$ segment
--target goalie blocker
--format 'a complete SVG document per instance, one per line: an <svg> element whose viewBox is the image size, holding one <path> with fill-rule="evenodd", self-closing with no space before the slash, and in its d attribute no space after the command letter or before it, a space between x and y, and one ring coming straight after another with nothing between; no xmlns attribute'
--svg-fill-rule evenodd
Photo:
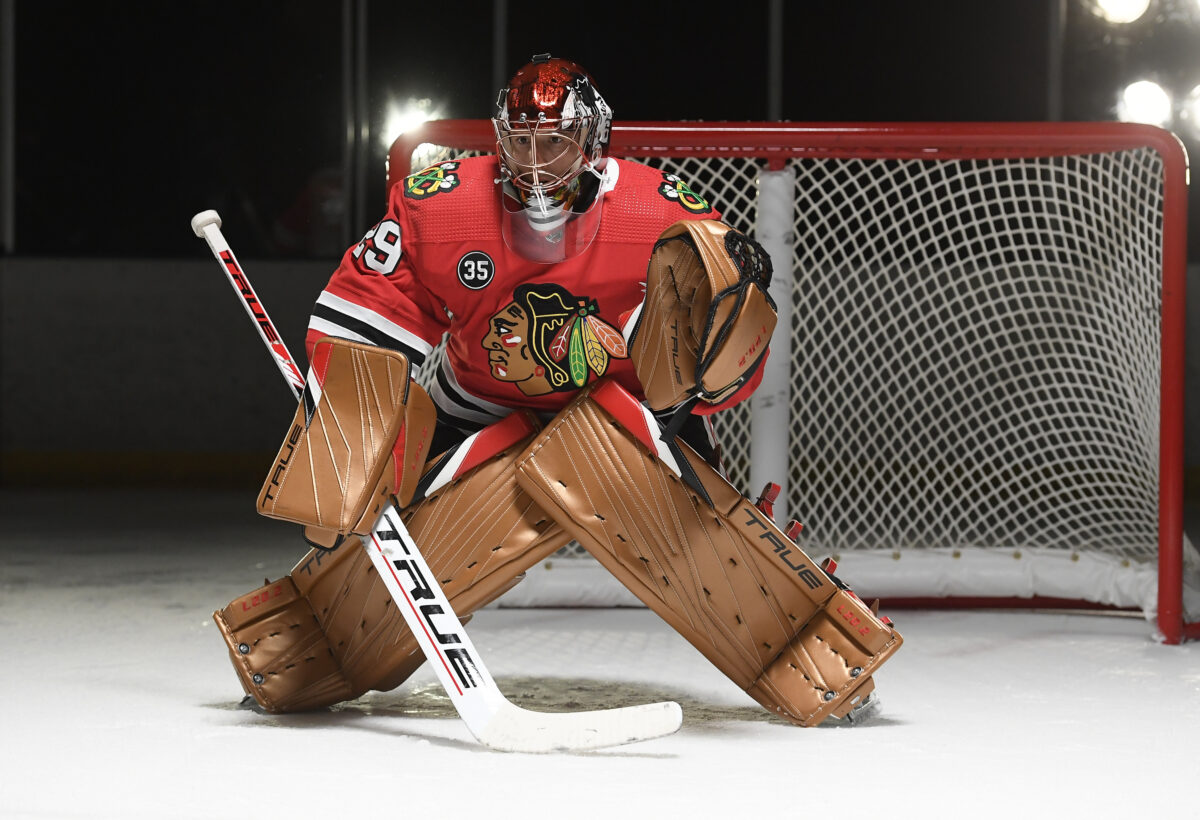
<svg viewBox="0 0 1200 820"><path fill-rule="evenodd" d="M426 392L410 380L409 360L398 351L326 336L314 344L309 373L289 432L259 493L258 508L262 515L298 523L326 535L367 534L389 496L395 494L404 505L411 498L426 460L436 418L435 407Z"/></svg>

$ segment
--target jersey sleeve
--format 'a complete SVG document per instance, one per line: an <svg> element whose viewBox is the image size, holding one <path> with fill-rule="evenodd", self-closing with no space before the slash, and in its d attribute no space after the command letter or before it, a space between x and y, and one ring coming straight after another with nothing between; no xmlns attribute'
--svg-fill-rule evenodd
<svg viewBox="0 0 1200 820"><path fill-rule="evenodd" d="M394 193L386 216L367 232L359 243L348 250L317 300L309 320L306 345L310 358L316 341L324 336L333 336L399 350L409 358L414 376L450 324L443 308L420 280L420 265L416 258L416 242L403 198Z"/></svg>

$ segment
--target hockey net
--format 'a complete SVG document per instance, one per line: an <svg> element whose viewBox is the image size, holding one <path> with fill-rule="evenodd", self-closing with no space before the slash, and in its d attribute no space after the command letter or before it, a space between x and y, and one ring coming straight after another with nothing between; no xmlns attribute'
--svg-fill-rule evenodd
<svg viewBox="0 0 1200 820"><path fill-rule="evenodd" d="M813 558L833 555L858 593L888 602L1105 606L1144 610L1170 643L1200 634L1184 610L1200 561L1182 534L1182 453L1186 160L1179 142L1162 129L1126 124L892 124L816 126L752 123L630 123L614 127L611 152L677 175L717 206L727 222L767 243L775 261L781 327L771 345L784 382L774 387L786 414L747 401L713 420L733 484L753 498L761 488L763 461L786 490L776 508L806 524L800 543ZM505 597L526 605L635 604L586 554L568 547ZM440 121L399 139L389 155L389 182L440 161L494 150L488 121Z"/></svg>

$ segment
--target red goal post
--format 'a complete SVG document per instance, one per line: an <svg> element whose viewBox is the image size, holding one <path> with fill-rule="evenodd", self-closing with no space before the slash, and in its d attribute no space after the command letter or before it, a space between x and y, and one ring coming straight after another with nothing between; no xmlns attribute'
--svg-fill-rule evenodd
<svg viewBox="0 0 1200 820"><path fill-rule="evenodd" d="M718 415L716 423L734 485L752 495L766 476L786 485L781 507L807 524L802 544L811 556L838 556L847 580L862 594L900 602L1102 606L1141 609L1154 618L1168 644L1200 636L1194 592L1197 556L1182 534L1187 159L1179 140L1161 128L1123 123L991 123L829 124L628 122L613 127L610 152L679 176L714 203L730 223L759 237L775 259L779 322L763 401ZM495 150L488 120L433 121L396 139L388 155L388 186L432 163Z"/></svg>

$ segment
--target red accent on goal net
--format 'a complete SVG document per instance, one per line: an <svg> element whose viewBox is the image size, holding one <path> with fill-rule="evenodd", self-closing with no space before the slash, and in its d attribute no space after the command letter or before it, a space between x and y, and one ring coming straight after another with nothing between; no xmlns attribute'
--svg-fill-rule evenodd
<svg viewBox="0 0 1200 820"><path fill-rule="evenodd" d="M639 122L614 125L609 154L650 164L680 177L717 206L730 224L753 235L769 208L759 196L769 178L790 185L791 319L781 325L790 364L784 511L807 524L800 542L810 556L834 555L844 577L863 597L998 605L1078 602L1152 612L1167 643L1200 637L1200 624L1187 619L1185 593L1195 576L1197 556L1182 534L1187 159L1179 140L1161 128L1123 123L821 124ZM389 153L389 187L416 169L474 153L493 153L495 140L488 120L433 121L397 140ZM750 456L756 423L747 402L714 418L734 485L752 497ZM776 278L790 269L776 261Z"/></svg>

